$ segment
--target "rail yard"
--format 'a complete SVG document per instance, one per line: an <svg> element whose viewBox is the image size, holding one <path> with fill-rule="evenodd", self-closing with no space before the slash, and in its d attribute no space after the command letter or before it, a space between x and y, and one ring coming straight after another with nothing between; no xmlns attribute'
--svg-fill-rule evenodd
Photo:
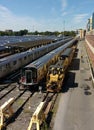
<svg viewBox="0 0 94 130"><path fill-rule="evenodd" d="M94 0L80 0L76 1L68 0L0 0L0 130L94 130Z"/></svg>
<svg viewBox="0 0 94 130"><path fill-rule="evenodd" d="M66 39L64 41L64 39L60 41L55 42L55 43L40 47L36 49L32 50L31 49L20 53L14 54L10 56L4 57L6 58L1 58L0 61L0 69L1 67L0 72L1 73L0 78L2 78L14 71L15 71L27 64L40 57L58 47L59 47L72 39L73 38L68 38Z"/></svg>
<svg viewBox="0 0 94 130"><path fill-rule="evenodd" d="M0 129L3 130L3 129L10 130L37 130L44 129L42 130L48 129L55 130L59 129L60 130L63 128L69 130L67 126L68 125L61 126L62 122L60 125L57 118L61 117L59 113L63 113L66 112L62 109L64 111L59 111L61 106L63 106L64 101L64 106L65 108L69 98L66 99L67 92L68 93L72 94L73 91L80 86L85 91L85 95L91 95L89 91L89 89L93 91L91 75L90 74L90 64L88 67L89 62L87 54L85 50L86 50L85 41L79 41L78 37L73 38L69 37L65 38L66 39L61 38L57 40L55 39L57 38L51 39L46 41L45 40L44 38L42 42L40 43L43 45L36 48L31 49L30 43L26 50L22 51L0 59L0 115ZM83 77L86 76L84 79L84 85L81 86L80 81L80 79L76 84L75 78L77 75L79 80L80 75L79 71L81 71ZM54 112L58 105L59 105L57 112L57 113ZM70 123L66 115L65 119L68 121L69 125ZM12 66L12 62L14 63L14 67ZM62 104L61 102L61 98L63 100ZM44 40L46 45L43 44ZM79 72L75 73L75 70ZM87 71L85 76L85 70ZM24 43L23 47L25 45L25 41ZM62 121L63 123L65 122L60 119ZM12 47L14 46L16 45L12 45ZM64 117L60 118L64 119ZM22 47L22 42L21 45ZM68 112L69 114L69 109Z"/></svg>

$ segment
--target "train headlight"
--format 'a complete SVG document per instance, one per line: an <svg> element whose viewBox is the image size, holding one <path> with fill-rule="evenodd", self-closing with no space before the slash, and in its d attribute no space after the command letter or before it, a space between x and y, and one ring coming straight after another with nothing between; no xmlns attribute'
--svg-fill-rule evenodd
<svg viewBox="0 0 94 130"><path fill-rule="evenodd" d="M25 77L21 77L21 82L25 82L26 81Z"/></svg>

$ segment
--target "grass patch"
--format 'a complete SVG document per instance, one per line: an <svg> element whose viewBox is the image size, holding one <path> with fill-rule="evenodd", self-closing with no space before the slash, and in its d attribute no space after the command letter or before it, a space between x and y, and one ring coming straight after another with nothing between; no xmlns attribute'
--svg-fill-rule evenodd
<svg viewBox="0 0 94 130"><path fill-rule="evenodd" d="M23 99L19 99L17 102L17 105L20 106L23 104Z"/></svg>

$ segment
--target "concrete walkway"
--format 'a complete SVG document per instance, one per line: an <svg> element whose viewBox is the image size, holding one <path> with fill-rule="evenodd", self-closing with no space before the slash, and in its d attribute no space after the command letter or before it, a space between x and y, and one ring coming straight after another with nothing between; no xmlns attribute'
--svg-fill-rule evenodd
<svg viewBox="0 0 94 130"><path fill-rule="evenodd" d="M54 123L54 125L53 130L94 130L94 91L91 79L91 77L89 65L87 57L87 55L84 44L86 43L84 41L80 41L78 45L77 52L77 57L75 57L72 63L70 69L70 73L69 71L68 76L66 79L66 83L63 87L63 91L61 95L61 100L60 98L59 106ZM81 56L83 57L81 60Z"/></svg>

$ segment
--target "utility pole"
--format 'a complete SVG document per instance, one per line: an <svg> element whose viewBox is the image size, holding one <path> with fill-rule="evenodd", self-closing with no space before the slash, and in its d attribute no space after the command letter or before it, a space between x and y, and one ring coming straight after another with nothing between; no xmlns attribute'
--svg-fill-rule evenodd
<svg viewBox="0 0 94 130"><path fill-rule="evenodd" d="M64 40L65 30L65 19L63 22L63 38Z"/></svg>

